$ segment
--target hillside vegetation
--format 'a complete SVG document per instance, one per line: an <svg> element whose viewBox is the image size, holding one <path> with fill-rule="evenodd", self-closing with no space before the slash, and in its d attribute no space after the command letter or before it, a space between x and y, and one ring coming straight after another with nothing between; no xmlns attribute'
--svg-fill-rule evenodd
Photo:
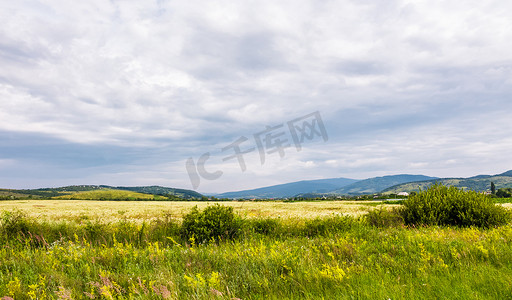
<svg viewBox="0 0 512 300"><path fill-rule="evenodd" d="M197 192L191 190L171 188L158 186L142 186L138 187L115 187L115 189L132 191L135 192L149 194L164 196L172 198L193 199L200 199L204 197L203 195Z"/></svg>

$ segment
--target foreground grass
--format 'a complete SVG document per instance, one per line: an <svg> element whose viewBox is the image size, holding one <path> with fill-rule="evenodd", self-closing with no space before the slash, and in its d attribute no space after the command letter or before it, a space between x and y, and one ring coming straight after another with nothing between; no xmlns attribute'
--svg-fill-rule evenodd
<svg viewBox="0 0 512 300"><path fill-rule="evenodd" d="M25 233L3 234L0 239L0 297L7 296L16 299L285 299L433 299L441 298L462 299L510 299L512 294L512 225L489 229L438 227L410 228L375 228L351 217L330 216L312 220L296 218L280 219L251 218L246 221L238 240L196 246L194 240L182 240L179 235L178 220L168 216L140 222L127 219L116 221L102 221L92 217L81 222L26 220Z"/></svg>

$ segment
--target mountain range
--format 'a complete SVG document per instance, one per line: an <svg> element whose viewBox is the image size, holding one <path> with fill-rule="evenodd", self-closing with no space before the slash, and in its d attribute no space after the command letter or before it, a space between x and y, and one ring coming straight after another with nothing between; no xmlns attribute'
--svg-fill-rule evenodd
<svg viewBox="0 0 512 300"><path fill-rule="evenodd" d="M334 178L330 179L307 180L282 184L254 189L223 193L215 196L219 198L287 198L306 193L326 193L339 188L356 183L359 180L344 178Z"/></svg>
<svg viewBox="0 0 512 300"><path fill-rule="evenodd" d="M398 175L392 175L380 177L369 178L364 180L360 180L345 178L339 178L312 180L294 182L255 189L223 193L215 196L219 198L241 198L245 199L254 198L258 199L271 198L288 198L297 196L302 197L315 196L317 197L339 195L348 195L353 196L358 195L379 193L381 191L397 184L436 179L436 177L432 177L421 175L415 175L402 174Z"/></svg>
<svg viewBox="0 0 512 300"><path fill-rule="evenodd" d="M402 192L410 192L428 188L431 185L437 182L448 186L452 185L459 188L481 192L490 190L491 181L495 183L496 189L512 187L512 170L496 175L479 175L467 178L440 178L421 175L413 175L405 174L376 177L360 180L345 178L340 178L300 181L248 190L224 193L216 195L216 197L223 198L247 199L254 198L258 199L271 198L340 196L357 196L367 194L396 194Z"/></svg>

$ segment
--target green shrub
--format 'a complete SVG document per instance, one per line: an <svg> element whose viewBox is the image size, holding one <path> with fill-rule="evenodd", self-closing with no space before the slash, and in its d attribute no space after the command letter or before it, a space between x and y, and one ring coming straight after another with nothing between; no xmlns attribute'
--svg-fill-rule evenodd
<svg viewBox="0 0 512 300"><path fill-rule="evenodd" d="M383 227L400 226L404 225L404 220L398 209L393 208L395 209L389 210L382 207L378 209L370 210L364 217L365 221L370 225L378 227Z"/></svg>
<svg viewBox="0 0 512 300"><path fill-rule="evenodd" d="M511 215L504 207L495 205L494 201L485 195L472 191L464 191L455 187L447 187L439 184L435 184L425 191L421 191L404 202L400 212L404 220L407 225L449 225L465 227L471 226L484 227L491 227L505 224L509 222Z"/></svg>
<svg viewBox="0 0 512 300"><path fill-rule="evenodd" d="M203 211L199 211L196 205L191 211L191 212L184 216L181 229L181 233L182 237L189 239L193 238L196 243L200 244L207 243L210 241L216 241L232 239L236 237L239 234L241 226L241 219L233 213L233 207L222 206L218 204L206 207Z"/></svg>

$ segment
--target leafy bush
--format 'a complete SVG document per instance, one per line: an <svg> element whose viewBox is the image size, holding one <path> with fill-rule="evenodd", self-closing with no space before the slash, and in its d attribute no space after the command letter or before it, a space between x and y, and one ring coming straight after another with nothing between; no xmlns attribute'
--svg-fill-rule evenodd
<svg viewBox="0 0 512 300"><path fill-rule="evenodd" d="M404 220L398 209L388 210L382 207L378 209L370 210L364 217L364 218L368 224L374 226L379 227L383 227L400 226L404 224Z"/></svg>
<svg viewBox="0 0 512 300"><path fill-rule="evenodd" d="M447 187L439 184L435 184L425 191L421 191L417 194L404 201L403 206L400 212L406 224L411 225L450 225L466 227L468 226L489 227L506 224L510 221L511 217L510 212L501 206L497 206L492 199L483 194L472 191L464 191L455 187Z"/></svg>
<svg viewBox="0 0 512 300"><path fill-rule="evenodd" d="M25 213L19 210L15 210L13 211L3 211L0 220L1 221L0 226L0 233L5 235L9 237L14 237L20 234L26 234L29 230L29 221Z"/></svg>
<svg viewBox="0 0 512 300"><path fill-rule="evenodd" d="M209 206L202 211L199 211L196 205L191 211L191 212L184 216L181 229L181 236L188 239L193 238L198 244L207 243L210 241L216 241L232 239L238 235L241 227L241 219L234 214L232 207L217 205Z"/></svg>

